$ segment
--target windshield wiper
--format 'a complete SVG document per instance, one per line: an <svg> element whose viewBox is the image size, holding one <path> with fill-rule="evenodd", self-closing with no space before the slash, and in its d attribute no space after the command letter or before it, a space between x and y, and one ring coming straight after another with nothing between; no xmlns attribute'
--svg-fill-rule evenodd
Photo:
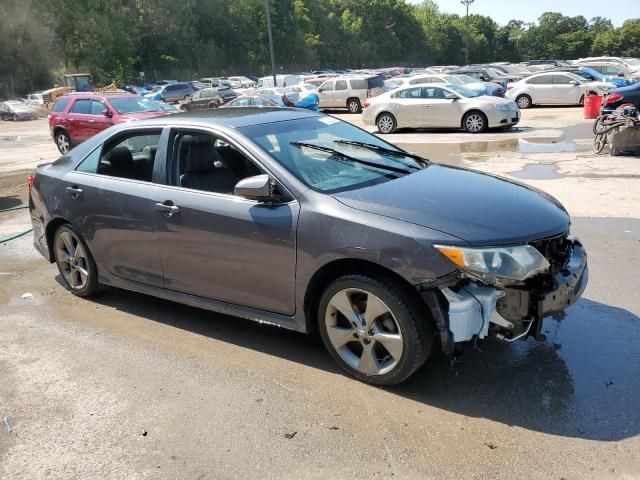
<svg viewBox="0 0 640 480"><path fill-rule="evenodd" d="M343 140L336 140L333 142L341 144L358 146L390 155L397 157L405 157L410 158L426 166L427 166L431 163L429 161L417 155L405 152L393 150L383 147L376 145L363 142Z"/></svg>
<svg viewBox="0 0 640 480"><path fill-rule="evenodd" d="M305 147L332 154L351 162L363 164L371 167L383 169L398 173L407 174L411 174L412 172L408 170L383 164L368 161L352 157L337 150L320 145L303 142L292 141L290 144L299 147Z"/></svg>

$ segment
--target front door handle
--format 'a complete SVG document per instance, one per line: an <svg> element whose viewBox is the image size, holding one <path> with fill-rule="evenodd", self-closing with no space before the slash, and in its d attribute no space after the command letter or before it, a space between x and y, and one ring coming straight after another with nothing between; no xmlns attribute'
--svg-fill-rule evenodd
<svg viewBox="0 0 640 480"><path fill-rule="evenodd" d="M156 203L155 206L156 210L162 212L163 215L168 218L172 217L174 214L179 213L179 207L175 206L172 201L166 201L162 203Z"/></svg>
<svg viewBox="0 0 640 480"><path fill-rule="evenodd" d="M77 184L66 188L66 192L74 199L78 199L83 192L83 190L79 188L78 188Z"/></svg>

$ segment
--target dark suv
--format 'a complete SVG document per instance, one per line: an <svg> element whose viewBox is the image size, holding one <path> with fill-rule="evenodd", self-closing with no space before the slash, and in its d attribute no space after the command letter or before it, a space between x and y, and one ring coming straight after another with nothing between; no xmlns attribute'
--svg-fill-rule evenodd
<svg viewBox="0 0 640 480"><path fill-rule="evenodd" d="M200 110L211 108L216 108L238 97L237 95L232 89L224 87L205 88L197 91L180 103L180 108L187 111Z"/></svg>
<svg viewBox="0 0 640 480"><path fill-rule="evenodd" d="M49 116L49 125L51 134L60 152L65 154L73 147L112 125L132 120L139 120L164 115L168 113L156 103L140 96L127 94L107 94L83 93L65 95L57 99Z"/></svg>
<svg viewBox="0 0 640 480"><path fill-rule="evenodd" d="M175 102L188 98L194 91L193 87L187 83L177 83L173 84L169 84L157 86L149 93L144 97L151 100L158 101L163 101L168 103Z"/></svg>

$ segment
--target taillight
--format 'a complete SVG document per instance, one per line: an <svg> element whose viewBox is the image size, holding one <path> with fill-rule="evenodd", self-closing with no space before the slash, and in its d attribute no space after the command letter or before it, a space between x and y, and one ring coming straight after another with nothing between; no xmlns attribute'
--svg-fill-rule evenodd
<svg viewBox="0 0 640 480"><path fill-rule="evenodd" d="M513 89L515 87L511 86L507 86L507 91L509 91Z"/></svg>
<svg viewBox="0 0 640 480"><path fill-rule="evenodd" d="M27 183L29 190L30 191L33 185L35 178L35 176L33 175L29 175L27 179Z"/></svg>
<svg viewBox="0 0 640 480"><path fill-rule="evenodd" d="M371 96L371 90L369 89L367 89L367 95L366 93L367 98L370 98Z"/></svg>
<svg viewBox="0 0 640 480"><path fill-rule="evenodd" d="M612 93L608 95L607 96L605 100L605 104L609 105L620 101L624 99L623 95L616 93Z"/></svg>
<svg viewBox="0 0 640 480"><path fill-rule="evenodd" d="M369 107L371 105L367 102L366 101L362 108L365 109Z"/></svg>

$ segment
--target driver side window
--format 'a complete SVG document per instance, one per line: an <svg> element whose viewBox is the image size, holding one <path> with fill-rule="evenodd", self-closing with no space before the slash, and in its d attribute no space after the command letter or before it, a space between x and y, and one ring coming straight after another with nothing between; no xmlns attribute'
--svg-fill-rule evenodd
<svg viewBox="0 0 640 480"><path fill-rule="evenodd" d="M187 131L179 131L174 135L172 143L172 156L174 168L174 184L180 187L209 192L233 195L235 186L242 179L262 174L262 170L236 147L210 134Z"/></svg>

